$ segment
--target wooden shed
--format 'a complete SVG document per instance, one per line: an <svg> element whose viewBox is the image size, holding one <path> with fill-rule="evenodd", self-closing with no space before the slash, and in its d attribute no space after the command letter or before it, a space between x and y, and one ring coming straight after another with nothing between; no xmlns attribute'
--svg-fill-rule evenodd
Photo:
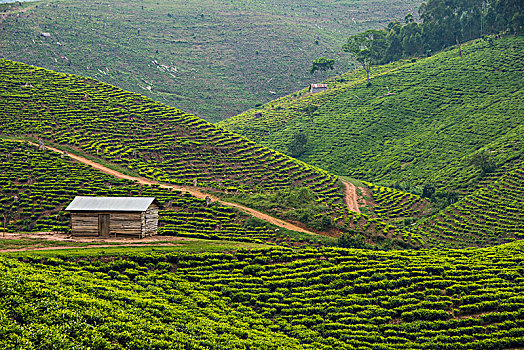
<svg viewBox="0 0 524 350"><path fill-rule="evenodd" d="M71 212L71 234L75 236L95 236L99 237L130 236L140 238L157 234L158 219L160 206L157 200L153 197L95 197L77 196L68 206L65 210Z"/></svg>

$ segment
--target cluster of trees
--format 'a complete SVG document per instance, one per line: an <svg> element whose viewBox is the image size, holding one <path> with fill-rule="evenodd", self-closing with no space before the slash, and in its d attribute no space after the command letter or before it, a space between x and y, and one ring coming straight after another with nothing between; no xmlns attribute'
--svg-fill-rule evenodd
<svg viewBox="0 0 524 350"><path fill-rule="evenodd" d="M349 37L343 49L351 54L364 68L368 74L368 84L371 65L388 63L406 57L425 55L429 55L446 47L457 44L460 50L460 43L490 34L505 32L517 34L522 34L524 30L524 6L522 1L516 0L484 0L480 1L464 0L430 0L419 6L420 23L415 22L413 15L407 14L403 25L400 21L391 22L384 30L370 30Z"/></svg>

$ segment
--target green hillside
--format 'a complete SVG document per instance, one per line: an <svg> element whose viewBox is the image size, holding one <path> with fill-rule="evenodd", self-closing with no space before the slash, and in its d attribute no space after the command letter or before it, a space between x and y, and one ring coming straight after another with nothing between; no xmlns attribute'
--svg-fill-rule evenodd
<svg viewBox="0 0 524 350"><path fill-rule="evenodd" d="M371 183L364 182L365 187L360 187L360 191L366 191L361 195L368 198L362 198L362 205L361 209L367 209L373 214L382 219L400 225L405 225L410 224L415 220L428 215L430 211L430 203L425 199L417 195L399 190L376 185Z"/></svg>
<svg viewBox="0 0 524 350"><path fill-rule="evenodd" d="M456 49L449 49L432 57L398 62L372 69L372 86L366 87L364 71L351 72L328 80L328 92L312 95L305 90L269 103L259 109L251 110L220 123L220 125L282 152L286 152L296 132L307 134L308 143L299 159L335 173L379 184L392 186L400 183L414 191L415 186L430 185L439 191L470 192L485 183L486 173L469 163L476 153L487 153L490 162L494 164L492 171L509 168L522 159L524 108L522 103L524 87L522 68L524 61L524 37L508 37L474 41L462 46L462 58Z"/></svg>
<svg viewBox="0 0 524 350"><path fill-rule="evenodd" d="M520 242L485 249L378 252L342 249L263 249L218 253L135 253L128 251L121 256L91 255L87 250L84 257L66 251L18 254L18 259L0 256L0 348L63 349L91 348L102 349L376 349L516 349L524 347L524 245Z"/></svg>
<svg viewBox="0 0 524 350"><path fill-rule="evenodd" d="M0 205L7 216L2 218L1 226L11 232L56 231L68 233L70 229L70 214L62 211L76 195L99 196L155 196L165 210L160 210L159 234L196 238L236 240L250 242L277 242L282 244L293 240L289 237L275 234L275 228L248 217L234 209L215 203L208 208L205 200L193 197L189 194L155 186L140 186L132 181L118 179L95 170L88 166L73 161L54 152L40 150L36 147L19 142L0 140Z"/></svg>
<svg viewBox="0 0 524 350"><path fill-rule="evenodd" d="M341 52L340 47L347 36L371 28L381 28L392 20L400 20L409 12L415 13L422 0L381 1L377 0L283 0L279 1L165 0L121 1L44 0L30 3L0 5L0 57L11 59L59 71L87 76L139 93L211 120L217 120L228 117L301 88L320 79L320 75L311 77L309 71L312 60L324 55L337 59L336 72L344 72L349 66L347 55ZM40 33L49 33L50 37L43 37Z"/></svg>
<svg viewBox="0 0 524 350"><path fill-rule="evenodd" d="M422 232L430 236L431 246L443 245L449 247L481 246L494 245L518 239L524 239L524 168L522 164L510 170L503 176L479 189L419 224L415 230Z"/></svg>
<svg viewBox="0 0 524 350"><path fill-rule="evenodd" d="M39 139L64 149L82 153L98 162L108 163L141 176L170 184L199 187L220 197L256 208L283 219L298 222L318 232L337 236L342 232L355 230L363 232L369 243L383 243L395 241L402 245L422 245L421 236L386 223L380 219L349 211L344 201L341 183L337 177L325 171L266 148L196 117L136 94L87 78L58 73L6 60L0 60L0 117L3 123L1 134L16 138L30 137L35 143Z"/></svg>

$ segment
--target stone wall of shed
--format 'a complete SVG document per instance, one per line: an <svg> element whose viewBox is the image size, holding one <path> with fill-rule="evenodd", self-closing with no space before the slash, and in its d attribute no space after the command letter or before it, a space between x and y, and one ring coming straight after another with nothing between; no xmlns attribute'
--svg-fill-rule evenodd
<svg viewBox="0 0 524 350"><path fill-rule="evenodd" d="M142 236L149 236L156 235L158 226L159 210L156 205L152 205L141 215L142 225Z"/></svg>

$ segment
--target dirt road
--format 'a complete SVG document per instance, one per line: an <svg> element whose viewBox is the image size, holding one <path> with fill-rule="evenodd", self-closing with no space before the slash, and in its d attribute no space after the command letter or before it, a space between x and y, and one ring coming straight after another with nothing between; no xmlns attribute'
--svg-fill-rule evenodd
<svg viewBox="0 0 524 350"><path fill-rule="evenodd" d="M212 201L217 201L226 206L233 207L267 222L286 229L294 231L301 232L313 235L317 235L317 234L298 226L280 219L271 216L254 209L235 203L222 201L216 197L200 191L195 187L190 187L164 184L157 181L139 177L130 176L104 166L81 156L75 155L50 146L45 146L45 148L62 154L67 154L70 158L82 163L90 166L102 172L121 179L125 179L135 181L141 184L159 185L160 187L173 189L187 192L198 198L204 199L206 196L210 197ZM27 142L38 147L37 144L29 141L21 140L17 140L21 142Z"/></svg>
<svg viewBox="0 0 524 350"><path fill-rule="evenodd" d="M341 180L344 185L345 189L345 202L349 210L351 211L360 213L360 212L357 200L358 196L357 193L357 189L355 185L349 182L342 180Z"/></svg>
<svg viewBox="0 0 524 350"><path fill-rule="evenodd" d="M72 237L63 233L43 232L35 232L31 233L4 233L0 239L5 240L35 240L35 246L0 249L0 253L11 252L42 250L69 249L101 248L110 247L128 247L171 246L179 246L181 241L191 241L196 240L191 238L171 236L158 236L146 237L138 241L132 238L116 237L103 238L97 237ZM67 242L71 245L58 245L40 246L44 241L55 242L59 244L62 242Z"/></svg>
<svg viewBox="0 0 524 350"><path fill-rule="evenodd" d="M20 248L4 249L0 250L0 253L32 251L53 250L74 249L103 248L116 247L148 247L171 246L179 246L182 244L166 243L158 243L156 244L98 244L79 246L60 246L38 247L30 247Z"/></svg>

